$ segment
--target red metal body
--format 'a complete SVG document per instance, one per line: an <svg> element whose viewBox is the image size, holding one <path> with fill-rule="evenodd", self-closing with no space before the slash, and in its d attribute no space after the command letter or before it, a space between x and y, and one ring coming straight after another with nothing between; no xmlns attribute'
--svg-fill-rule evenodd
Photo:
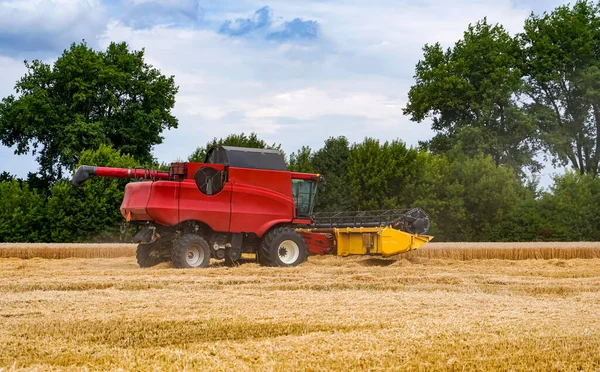
<svg viewBox="0 0 600 372"><path fill-rule="evenodd" d="M133 178L137 181L126 185L120 211L127 221L139 222L135 240L142 242L148 242L155 238L155 233L171 234L182 231L196 234L201 232L208 240L215 239L216 250L224 249L227 243L232 247L230 258L236 259L236 251L244 244L243 239L253 240L253 235L260 238L272 228L283 224L310 225L317 183L322 179L319 175L293 172L288 171L283 155L278 150L245 148L226 146L213 146L207 153L204 163L192 162L173 162L167 171L102 167L83 165L78 168L72 179L73 186L78 187L92 177Z"/></svg>
<svg viewBox="0 0 600 372"><path fill-rule="evenodd" d="M300 233L303 237L307 245L308 251L315 254L322 255L329 254L335 247L335 240L332 234L330 233L308 232L304 231Z"/></svg>
<svg viewBox="0 0 600 372"><path fill-rule="evenodd" d="M260 237L272 226L283 223L310 224L310 219L296 217L295 204L292 192L292 179L315 180L318 175L292 172L232 167L227 167L227 179L222 190L214 195L206 195L200 191L194 178L195 172L201 167L209 167L221 172L226 168L223 164L177 163L180 174L186 167L185 178L180 181L164 181L170 177L174 178L173 171L167 172L146 171L146 178L152 177L157 179L130 183L125 186L125 193L120 210L127 221L151 221L164 226L174 226L186 221L198 221L204 223L214 231L232 233L253 233ZM131 177L133 170L98 167L96 175L120 177Z"/></svg>

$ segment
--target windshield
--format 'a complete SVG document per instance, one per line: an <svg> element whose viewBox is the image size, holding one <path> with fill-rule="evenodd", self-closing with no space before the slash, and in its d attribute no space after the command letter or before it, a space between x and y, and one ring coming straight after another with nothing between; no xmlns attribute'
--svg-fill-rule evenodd
<svg viewBox="0 0 600 372"><path fill-rule="evenodd" d="M313 210L315 196L316 190L316 182L311 180L293 179L292 182L293 195L295 203L296 209L296 218L310 218L312 214Z"/></svg>

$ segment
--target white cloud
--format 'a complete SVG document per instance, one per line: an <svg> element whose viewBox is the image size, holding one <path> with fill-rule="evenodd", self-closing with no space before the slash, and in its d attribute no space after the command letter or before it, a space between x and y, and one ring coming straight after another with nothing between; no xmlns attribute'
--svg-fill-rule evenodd
<svg viewBox="0 0 600 372"><path fill-rule="evenodd" d="M390 98L380 94L357 91L350 92L336 91L328 91L318 88L309 87L292 91L275 94L264 98L257 102L246 105L246 117L251 118L266 118L289 117L301 120L309 120L328 115L338 115L359 116L376 120L384 120L397 119L402 115L400 106L400 102L390 102ZM240 102L241 107L244 102Z"/></svg>
<svg viewBox="0 0 600 372"><path fill-rule="evenodd" d="M167 0L123 0L118 9L113 16L131 26L137 28L148 28L160 24L176 25L187 24L195 24L195 22L202 18L202 9L200 5L200 0L181 0L177 1Z"/></svg>
<svg viewBox="0 0 600 372"><path fill-rule="evenodd" d="M14 86L17 81L26 71L23 61L17 61L16 59L0 55L0 79L3 83L0 86L0 99L14 93Z"/></svg>
<svg viewBox="0 0 600 372"><path fill-rule="evenodd" d="M526 11L513 9L509 1L454 1L450 7L443 0L415 4L406 2L362 2L350 4L343 2L284 2L272 7L275 13L285 19L303 18L316 20L322 25L323 39L309 45L279 44L226 37L210 30L159 28L136 30L114 22L108 28L103 42L121 38L137 49L145 47L148 60L167 74L174 74L180 88L174 113L180 118L180 128L166 134L166 142L156 147L156 155L165 161L188 154L213 137L225 136L229 133L254 130L274 141L288 144L287 152L294 151L304 143L289 140L288 136L299 137L298 127L311 128L310 135L301 137L319 147L328 136L343 134L360 141L366 134L383 140L399 138L412 145L431 137L432 133L428 125L411 123L402 114L415 66L424 44L439 41L450 44L460 38L468 23L489 15L492 22L501 22L514 31L528 15ZM246 2L243 14L261 7L262 3ZM318 127L311 127L310 122L320 123ZM232 11L223 16L231 18ZM336 128L336 134L328 128Z"/></svg>
<svg viewBox="0 0 600 372"><path fill-rule="evenodd" d="M105 27L108 17L104 7L99 0L0 0L0 52L15 54L20 54L25 52L34 51L38 53L50 51L56 52L68 47L71 42L78 42L84 39L93 41L96 36Z"/></svg>
<svg viewBox="0 0 600 372"><path fill-rule="evenodd" d="M192 9L198 6L198 0L180 0L175 2L171 0L126 0L125 3L136 6L143 5L153 4L154 5L159 5L167 8L178 9Z"/></svg>
<svg viewBox="0 0 600 372"><path fill-rule="evenodd" d="M416 3L408 0L361 0L351 3L340 1L281 1L270 5L276 17L275 23L298 18L317 21L320 26L321 39L307 44L279 43L228 37L217 32L223 20L247 17L266 4L253 0L234 2L202 1L203 15L212 29L156 26L162 19L156 18L153 27L138 29L119 22L124 19L116 13L99 40L102 48L111 41L127 41L133 49L145 48L147 61L168 75L174 75L180 88L174 113L180 119L180 128L164 133L165 143L156 147L155 154L161 161L184 159L198 146L215 137L222 137L231 133L255 131L267 141L282 143L287 154L306 144L318 149L329 136L345 135L352 141L360 141L366 136L387 140L402 139L412 146L434 135L428 125L412 123L402 113L413 78L415 65L421 56L422 45L439 41L448 47L461 37L468 24L487 16L490 22L499 22L512 32L519 31L529 12L527 7L515 7L511 0L429 0ZM148 20L154 19L153 9L167 9L192 13L198 8L196 0L188 0L179 3L162 0L130 0L124 6L129 9L146 7ZM83 5L84 1L62 1L66 3ZM73 10L67 14L78 14Z"/></svg>

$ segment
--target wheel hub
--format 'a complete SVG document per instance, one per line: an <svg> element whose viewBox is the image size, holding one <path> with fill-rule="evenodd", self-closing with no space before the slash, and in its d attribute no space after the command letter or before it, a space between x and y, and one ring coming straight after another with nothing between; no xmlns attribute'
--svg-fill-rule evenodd
<svg viewBox="0 0 600 372"><path fill-rule="evenodd" d="M189 265L193 267L195 267L199 265L204 259L204 251L200 248L196 247L192 247L187 249L186 256L186 260Z"/></svg>
<svg viewBox="0 0 600 372"><path fill-rule="evenodd" d="M279 245L278 250L278 255L281 262L288 265L293 264L298 260L300 253L300 249L297 243L292 240L285 240Z"/></svg>

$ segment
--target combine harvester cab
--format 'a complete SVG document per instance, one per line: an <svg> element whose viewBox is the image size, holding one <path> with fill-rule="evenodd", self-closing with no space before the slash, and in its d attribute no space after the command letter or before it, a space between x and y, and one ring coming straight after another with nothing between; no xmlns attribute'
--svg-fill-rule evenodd
<svg viewBox="0 0 600 372"><path fill-rule="evenodd" d="M304 262L309 254L366 255L392 256L421 247L433 238L426 235L429 227L429 217L420 209L362 212L334 212L312 213L318 184L323 178L320 174L289 172L282 154L276 150L215 146L208 151L205 162L177 162L171 164L169 171L99 167L84 165L77 170L72 181L75 188L93 177L131 178L136 181L127 184L120 210L125 220L125 232L133 225L135 232L129 241L138 243L137 258L140 267L153 266L164 261L172 261L176 268L207 267L211 258L233 264L241 258L242 253L255 253L259 264L266 266L295 266Z"/></svg>

